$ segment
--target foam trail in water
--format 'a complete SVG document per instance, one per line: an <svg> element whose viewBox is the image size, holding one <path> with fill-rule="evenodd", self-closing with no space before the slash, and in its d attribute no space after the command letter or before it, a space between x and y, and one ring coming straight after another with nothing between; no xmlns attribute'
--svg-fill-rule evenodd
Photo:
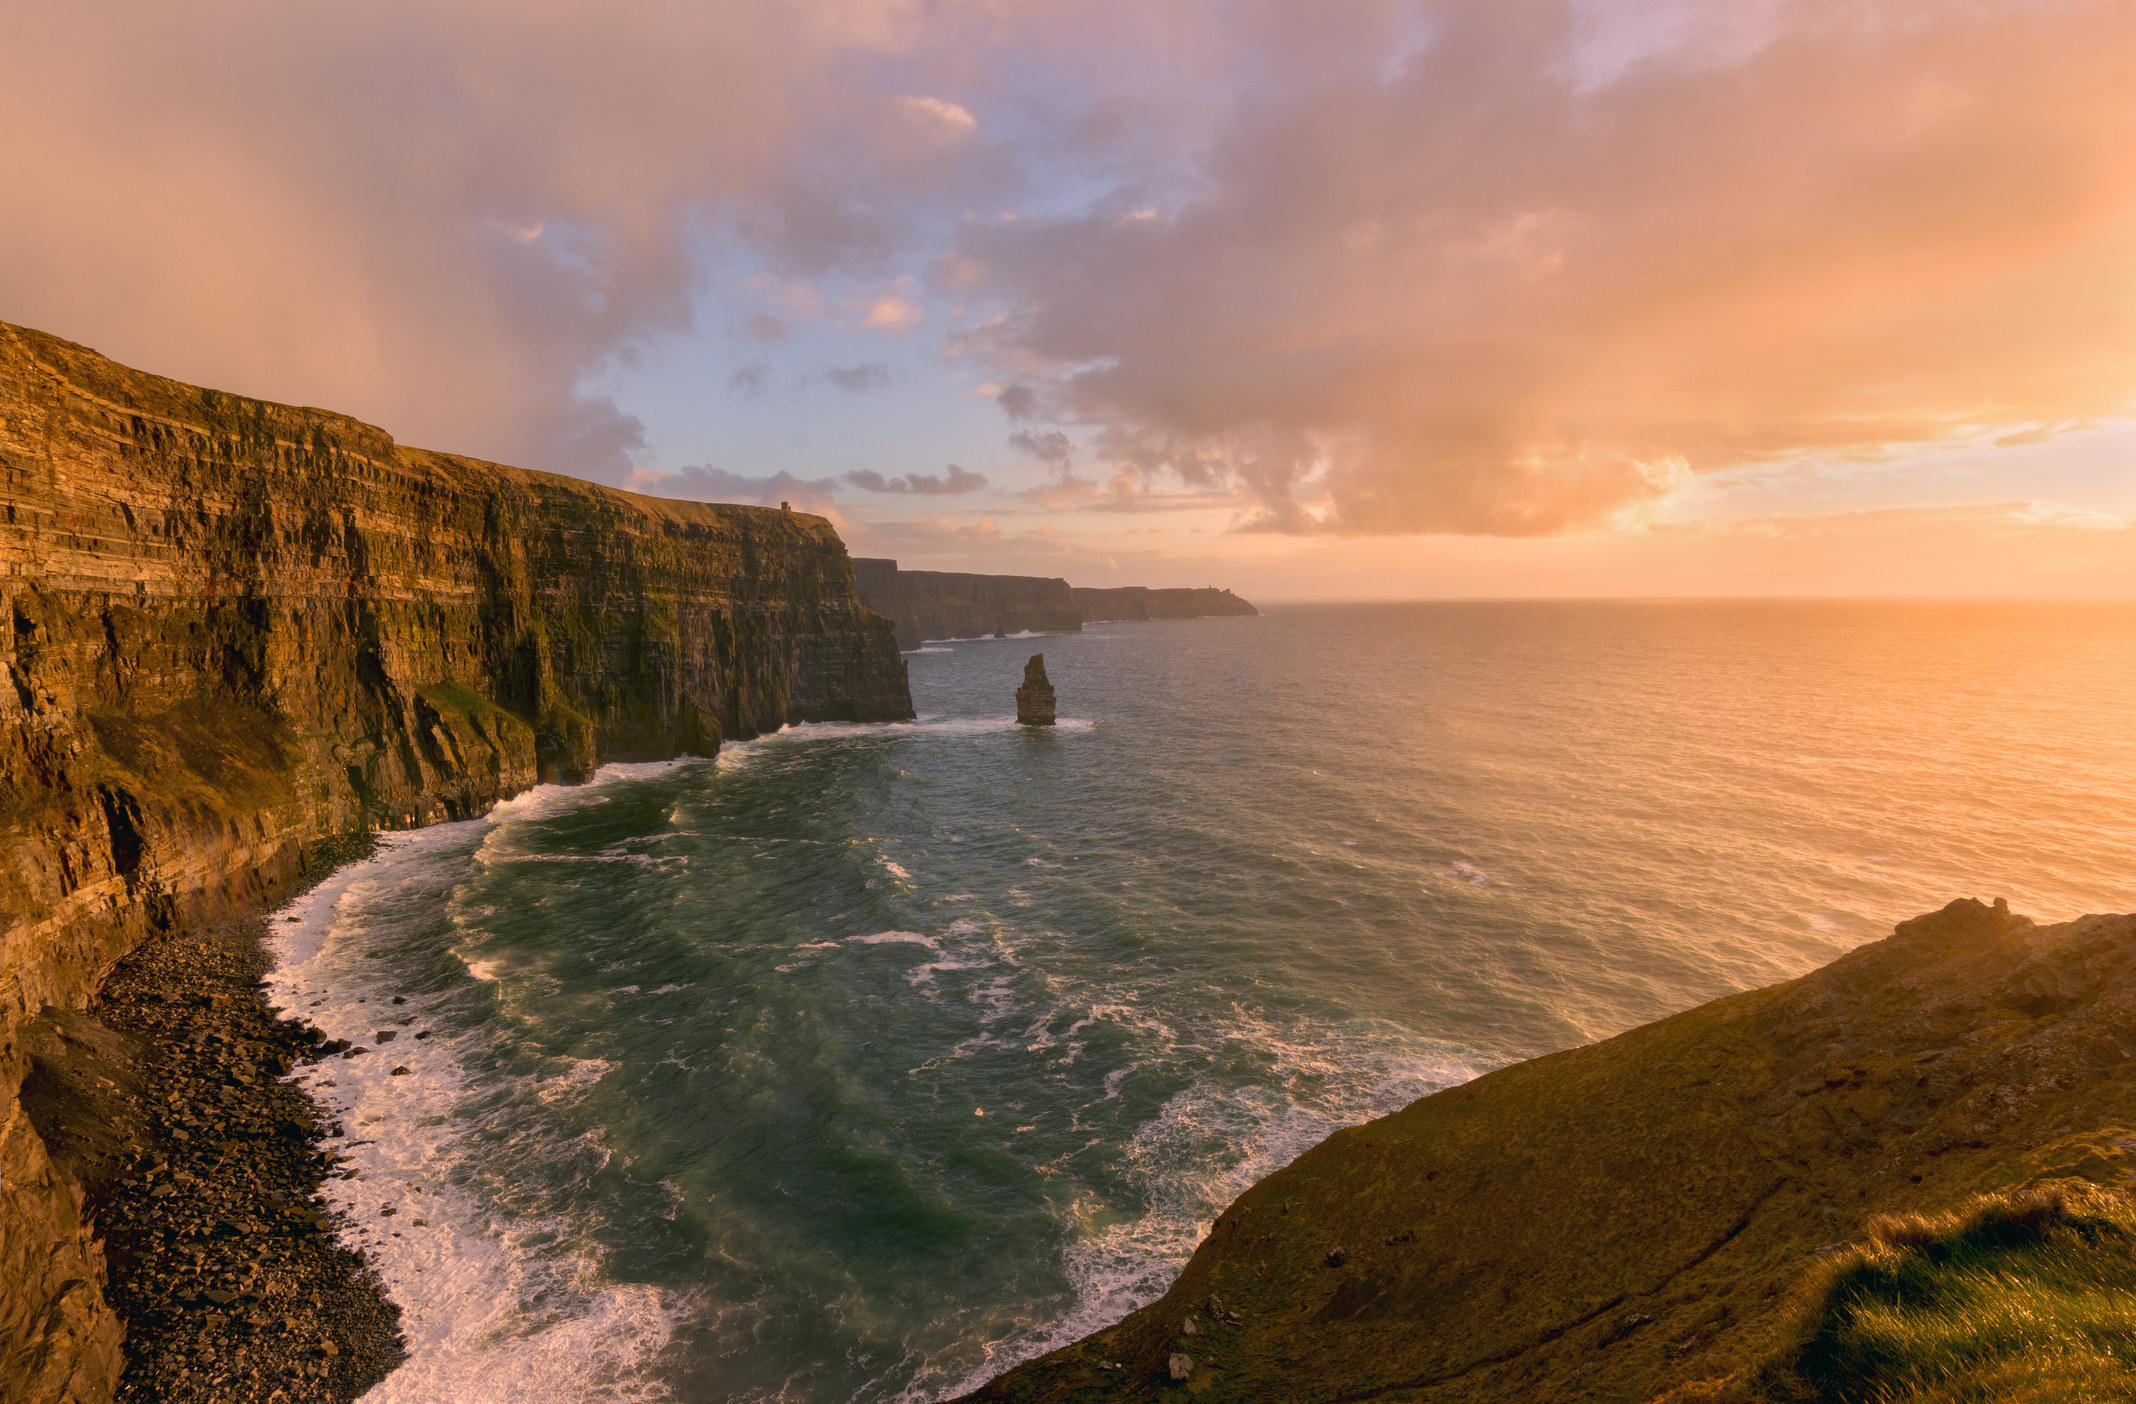
<svg viewBox="0 0 2136 1404"><path fill-rule="evenodd" d="M496 962L470 961L468 986L393 1005L394 970L364 957L405 937L409 917L434 919L457 881L505 826L603 800L601 784L663 773L673 765L605 767L587 787L544 786L496 807L483 819L382 836L375 856L345 869L283 911L271 927L277 963L268 983L274 1003L372 1051L354 1059L330 1058L296 1075L347 1133L329 1145L356 1174L326 1182L328 1201L344 1217L343 1240L366 1252L402 1313L409 1358L365 1397L366 1404L507 1404L507 1400L648 1401L670 1397L650 1376L650 1364L672 1337L679 1308L659 1288L608 1281L585 1226L535 1212L515 1214L509 1204L460 1187L478 1173L475 1142L494 1129L468 1111L477 1083L462 1054L482 1031L464 1018L468 1002L485 1000L507 975ZM610 1068L598 1059L569 1059L539 1080L522 1076L507 1098L545 1103L581 1095ZM552 1157L577 1157L596 1170L607 1158L596 1137L553 1147ZM479 1089L487 1101L499 1100L493 1074ZM436 1024L437 1034L418 1042L413 1033Z"/></svg>

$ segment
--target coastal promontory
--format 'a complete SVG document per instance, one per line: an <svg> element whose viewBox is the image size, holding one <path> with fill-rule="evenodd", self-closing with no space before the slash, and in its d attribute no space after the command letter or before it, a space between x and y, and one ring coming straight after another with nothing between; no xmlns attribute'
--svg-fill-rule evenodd
<svg viewBox="0 0 2136 1404"><path fill-rule="evenodd" d="M108 1400L122 1370L122 1325L106 1300L104 1265L81 1185L56 1163L16 1093L26 1077L83 1040L26 1035L41 1010L82 1010L114 965L153 937L258 907L319 863L319 847L338 836L468 817L541 780L579 780L603 762L712 754L722 742L812 719L893 720L913 715L892 623L859 603L850 558L828 520L805 513L652 499L556 476L402 446L379 429L331 412L261 402L135 372L59 338L1 323L0 330L0 1048L0 1376L20 1400Z"/></svg>
<svg viewBox="0 0 2136 1404"><path fill-rule="evenodd" d="M1503 1401L1579 1400L1716 1404L1787 1401L2128 1398L2129 1291L2136 1268L2136 916L2095 916L2049 927L1964 899L1795 981L1732 996L1592 1045L1515 1064L1334 1136L1249 1190L1217 1218L1171 1290L1118 1324L998 1378L970 1400Z"/></svg>

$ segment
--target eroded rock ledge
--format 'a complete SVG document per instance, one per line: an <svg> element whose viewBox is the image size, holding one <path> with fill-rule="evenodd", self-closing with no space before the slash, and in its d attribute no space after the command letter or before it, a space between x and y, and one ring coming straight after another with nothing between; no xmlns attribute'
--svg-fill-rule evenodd
<svg viewBox="0 0 2136 1404"><path fill-rule="evenodd" d="M1646 1401L1694 1382L1735 1378L1785 1347L1814 1263L1866 1232L1876 1216L1952 1210L1977 1196L2073 1180L2125 1191L2136 1174L2136 916L2095 916L2048 928L1969 899L1897 927L1895 934L1791 983L1726 998L1601 1043L1511 1066L1335 1136L1251 1189L1221 1215L1172 1290L1116 1326L1013 1371L968 1397L974 1400L1503 1401Z"/></svg>
<svg viewBox="0 0 2136 1404"><path fill-rule="evenodd" d="M18 1033L41 1008L82 1009L107 970L152 934L267 902L299 874L305 847L331 835L469 816L541 779L576 780L604 761L697 754L794 720L909 718L912 708L891 622L860 605L847 552L826 519L808 514L648 499L569 479L404 447L376 428L327 412L249 400L132 371L59 338L0 323L0 1178L0 1398L107 1400L120 1369L120 1335L77 1184L56 1168L15 1096L28 1062Z"/></svg>

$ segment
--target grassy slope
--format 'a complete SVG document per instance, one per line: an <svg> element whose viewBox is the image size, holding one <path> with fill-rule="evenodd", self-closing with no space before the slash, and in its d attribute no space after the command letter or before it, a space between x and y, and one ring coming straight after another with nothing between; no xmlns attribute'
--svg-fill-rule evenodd
<svg viewBox="0 0 2136 1404"><path fill-rule="evenodd" d="M1038 1401L1190 1397L1212 1400L1647 1400L1695 1382L1746 1378L1797 1346L1804 1284L1884 1217L1957 1211L1979 1196L2068 1179L2113 1186L2136 1180L2127 1127L2136 1117L2136 918L2093 918L2050 929L1965 901L1801 980L1721 1000L1602 1043L1514 1066L1334 1137L1246 1193L1221 1216L1169 1294L1112 1328L1008 1374L974 1397ZM1183 1386L1170 1381L1173 1354L1195 1362Z"/></svg>

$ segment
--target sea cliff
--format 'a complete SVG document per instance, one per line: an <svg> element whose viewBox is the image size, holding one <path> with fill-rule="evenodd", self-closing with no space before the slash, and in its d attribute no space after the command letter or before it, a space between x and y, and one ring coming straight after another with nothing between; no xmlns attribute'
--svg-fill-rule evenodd
<svg viewBox="0 0 2136 1404"><path fill-rule="evenodd" d="M1600 1401L2079 1399L2130 1396L2128 1294L2136 1247L2136 916L2097 916L2048 927L1968 899L1917 920L1801 979L1720 1000L1602 1042L1511 1066L1336 1135L1250 1189L1218 1217L1170 1292L1115 1326L1013 1371L967 1397L973 1400Z"/></svg>
<svg viewBox="0 0 2136 1404"><path fill-rule="evenodd" d="M1227 589L1127 587L1107 588L1072 587L1062 578L903 570L894 559L856 558L854 564L861 601L868 607L895 620L900 648L913 650L926 641L1036 633L1079 633L1084 623L1258 615L1256 608Z"/></svg>
<svg viewBox="0 0 2136 1404"><path fill-rule="evenodd" d="M1111 588L1075 587L1070 590L1084 622L1140 621L1259 615L1256 607L1227 589L1212 587L1186 588L1161 588L1131 586Z"/></svg>
<svg viewBox="0 0 2136 1404"><path fill-rule="evenodd" d="M870 608L895 620L899 645L905 649L918 648L924 641L1025 633L1079 632L1083 620L1066 580L1055 578L902 570L893 560L860 558L854 562L860 599Z"/></svg>
<svg viewBox="0 0 2136 1404"><path fill-rule="evenodd" d="M78 345L0 322L0 835L0 1376L7 1399L108 1399L120 1366L120 1325L105 1300L100 1254L81 1214L81 1188L56 1169L15 1092L31 1065L21 1031L42 1008L82 1009L112 965L158 931L266 902L304 871L307 850L333 835L471 816L540 780L579 780L604 761L690 755L797 720L907 718L913 713L892 623L860 604L849 556L827 520L804 513L654 500L559 477L400 446L381 430L337 414L246 399L127 370Z"/></svg>

